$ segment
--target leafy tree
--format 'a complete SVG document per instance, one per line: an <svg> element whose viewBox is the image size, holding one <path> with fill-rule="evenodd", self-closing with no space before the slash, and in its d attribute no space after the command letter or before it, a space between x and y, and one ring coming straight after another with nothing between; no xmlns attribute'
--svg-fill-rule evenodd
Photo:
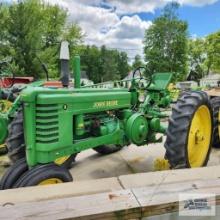
<svg viewBox="0 0 220 220"><path fill-rule="evenodd" d="M13 51L12 55L16 63L20 67L20 71L21 70L25 71L23 73L37 77L39 69L39 65L35 65L37 64L36 56L37 52L41 47L42 41L42 36L44 20L42 19L43 15L40 2L35 0L31 0L29 1L19 2L18 4L14 4L9 7L9 26L8 31L9 33L8 40Z"/></svg>
<svg viewBox="0 0 220 220"><path fill-rule="evenodd" d="M56 5L47 4L40 0L21 0L15 3L7 5L0 5L0 17L1 15L0 26L1 30L0 35L0 53L2 57L9 56L13 57L14 60L13 67L15 75L28 75L33 76L36 78L41 78L45 77L40 61L46 63L49 71L50 78L59 77L59 61L58 63L60 44L60 40L68 40L70 43L70 48L71 54L80 53L82 62L82 69L86 71L89 78L95 82L100 82L115 79L121 79L125 77L129 70L128 58L126 53L108 49L104 46L100 49L94 46L85 46L81 45L83 36L80 27L74 23L67 22L67 11Z"/></svg>
<svg viewBox="0 0 220 220"><path fill-rule="evenodd" d="M126 53L117 51L118 50L110 50L103 46L100 49L95 46L85 46L87 47L82 47L80 52L81 58L82 70L86 72L89 78L90 79L94 81L96 83L113 80L119 80L124 78L128 73L130 68L128 62L128 58Z"/></svg>
<svg viewBox="0 0 220 220"><path fill-rule="evenodd" d="M86 72L88 77L95 82L100 82L101 75L100 74L100 52L98 48L94 46L86 46L84 49L83 47L81 53L80 51L81 61L81 69Z"/></svg>
<svg viewBox="0 0 220 220"><path fill-rule="evenodd" d="M118 62L118 67L119 77L117 78L121 79L125 78L128 74L130 70L130 65L128 63L128 58L127 53L123 52L120 52L118 55L117 64Z"/></svg>
<svg viewBox="0 0 220 220"><path fill-rule="evenodd" d="M165 7L161 16L160 16L154 20L152 26L146 30L144 42L145 46L144 50L145 54L145 60L147 63L147 67L151 73L156 71L161 72L168 71L178 73L176 78L183 79L187 72L187 28L188 26L186 22L179 19L177 13L179 5L173 1Z"/></svg>
<svg viewBox="0 0 220 220"><path fill-rule="evenodd" d="M203 77L205 73L205 65L204 65L207 55L206 56L205 45L205 39L201 39L197 38L199 39L189 39L189 44L188 42L189 48L189 74L188 79L191 80L195 80L197 81Z"/></svg>
<svg viewBox="0 0 220 220"><path fill-rule="evenodd" d="M134 61L132 65L132 68L135 69L141 66L145 66L144 65L142 61L142 59L140 55L136 55L134 59Z"/></svg>
<svg viewBox="0 0 220 220"><path fill-rule="evenodd" d="M59 40L60 35L65 24L67 15L65 10L61 10L59 6L55 5L55 6L46 5L48 6L41 10L44 16L43 22L44 34L43 32L44 47L48 48L48 47L56 45Z"/></svg>
<svg viewBox="0 0 220 220"><path fill-rule="evenodd" d="M8 22L7 22L9 14L8 13L8 7L5 5L1 3L0 4L0 31L1 29L0 34L0 59L3 59L7 53L8 49L9 49L7 45L6 37L8 34Z"/></svg>
<svg viewBox="0 0 220 220"><path fill-rule="evenodd" d="M59 55L60 40L69 40L71 43L71 48L76 48L82 38L81 29L75 24L67 24L67 11L56 5L55 6L43 3L41 0L23 0L16 3L6 6L8 12L8 16L4 16L6 20L7 28L7 33L4 37L3 41L8 43L7 44L8 49L6 55L12 56L15 61L15 65L19 67L15 75L22 75L22 74L34 76L36 78L40 78L45 76L40 63L39 60L41 60L47 64L49 71L50 77L59 77L59 69L58 71L59 63L58 61Z"/></svg>
<svg viewBox="0 0 220 220"><path fill-rule="evenodd" d="M217 32L212 34L211 34L206 37L205 45L205 49L207 54L207 58L205 62L207 69L206 73L209 74L210 70L216 71L220 71L220 31Z"/></svg>

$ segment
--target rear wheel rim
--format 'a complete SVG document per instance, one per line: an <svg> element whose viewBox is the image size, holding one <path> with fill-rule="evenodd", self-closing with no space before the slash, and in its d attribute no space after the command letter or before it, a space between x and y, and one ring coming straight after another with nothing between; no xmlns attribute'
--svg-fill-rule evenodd
<svg viewBox="0 0 220 220"><path fill-rule="evenodd" d="M41 182L40 181L38 185L45 185L58 184L63 182L63 181L57 178L51 178L43 180Z"/></svg>
<svg viewBox="0 0 220 220"><path fill-rule="evenodd" d="M205 105L201 105L197 110L194 115L191 122L188 138L187 150L188 156L188 162L191 168L192 167L201 167L205 163L209 150L211 138L211 115L209 110L207 106Z"/></svg>

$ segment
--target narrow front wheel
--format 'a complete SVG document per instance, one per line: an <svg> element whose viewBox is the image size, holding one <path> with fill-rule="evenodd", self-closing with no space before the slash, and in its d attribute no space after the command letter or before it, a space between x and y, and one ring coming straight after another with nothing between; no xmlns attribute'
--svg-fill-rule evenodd
<svg viewBox="0 0 220 220"><path fill-rule="evenodd" d="M70 182L73 180L71 175L69 171L65 168L59 166L55 164L51 163L52 164L40 165L35 167L29 170L22 176L20 178L13 187L14 188L24 187L41 185L45 185L58 184L66 182Z"/></svg>

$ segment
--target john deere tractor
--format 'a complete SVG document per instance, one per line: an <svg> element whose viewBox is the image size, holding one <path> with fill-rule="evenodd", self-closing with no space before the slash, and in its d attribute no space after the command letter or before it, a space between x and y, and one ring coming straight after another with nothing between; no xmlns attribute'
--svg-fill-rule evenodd
<svg viewBox="0 0 220 220"><path fill-rule="evenodd" d="M17 141L12 140L11 144L14 150L14 155L21 150L26 154L20 159L16 159L14 164L8 169L1 180L0 189L6 189L38 185L53 184L72 181L72 177L67 169L53 163L59 158L73 156L87 149L93 149L102 154L115 152L132 143L140 146L161 141L161 138L157 138L157 133L168 134L165 144L166 152L165 157L171 168L196 167L205 166L209 158L212 136L212 111L207 94L202 92L185 92L173 107L167 130L161 123L160 119L167 116L160 111L160 108L169 106L171 99L166 91L172 77L172 73L157 73L148 78L141 76L135 78L136 71L134 71L130 88L94 88L80 87L80 57L76 56L73 61L74 73L74 88L68 88L68 78L62 82L65 88L56 89L37 87L28 87L20 93L20 102L22 107L15 118L14 128L12 134L18 137ZM21 130L23 135L23 139L19 138Z"/></svg>
<svg viewBox="0 0 220 220"><path fill-rule="evenodd" d="M92 148L100 154L106 154L118 151L123 147L131 143L139 145L160 141L156 136L157 133L165 133L165 127L161 125L160 119L167 116L160 112L160 107L164 107L168 106L171 100L169 96L165 91L172 77L172 73L158 73L147 79L142 76L136 77L136 73L139 69L135 71L129 88L80 88L80 59L77 55L73 62L75 78L74 81L74 88L65 88L56 89L41 87L28 87L20 93L20 97L21 109L17 112L16 116L11 124L13 128L11 134L9 133L8 141L13 149L14 163L6 172L1 181L0 188L4 189L29 186L72 181L72 177L66 168L59 166L54 163L58 158L73 156L82 151ZM20 160L17 156L20 151L26 152ZM67 87L69 80L63 80L64 87Z"/></svg>

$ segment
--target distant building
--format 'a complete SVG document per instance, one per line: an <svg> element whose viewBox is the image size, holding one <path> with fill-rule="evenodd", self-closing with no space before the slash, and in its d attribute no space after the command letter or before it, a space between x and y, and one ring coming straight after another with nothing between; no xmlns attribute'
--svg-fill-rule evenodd
<svg viewBox="0 0 220 220"><path fill-rule="evenodd" d="M127 87L130 87L131 86L131 82L133 78L133 71L130 71L127 76L123 79L124 81L128 80L126 84L127 84ZM136 78L140 78L141 76L139 72L137 72L134 77Z"/></svg>
<svg viewBox="0 0 220 220"><path fill-rule="evenodd" d="M130 71L128 74L123 80L132 80L133 76L133 71ZM135 75L135 78L140 78L140 74L138 71Z"/></svg>
<svg viewBox="0 0 220 220"><path fill-rule="evenodd" d="M220 73L210 73L210 74L204 77L200 80L200 86L209 86L214 87L218 86L218 85L220 82Z"/></svg>
<svg viewBox="0 0 220 220"><path fill-rule="evenodd" d="M88 85L92 85L95 83L93 81L89 80L88 75L87 77L86 71L81 71L81 79L80 77L81 86ZM72 80L73 84L74 82L74 77Z"/></svg>
<svg viewBox="0 0 220 220"><path fill-rule="evenodd" d="M89 79L87 75L86 71L81 71L81 85L90 85L94 84L94 82L90 80Z"/></svg>
<svg viewBox="0 0 220 220"><path fill-rule="evenodd" d="M176 88L182 90L189 90L193 88L196 88L198 85L198 83L194 81L182 81L184 82L180 82L176 83Z"/></svg>

